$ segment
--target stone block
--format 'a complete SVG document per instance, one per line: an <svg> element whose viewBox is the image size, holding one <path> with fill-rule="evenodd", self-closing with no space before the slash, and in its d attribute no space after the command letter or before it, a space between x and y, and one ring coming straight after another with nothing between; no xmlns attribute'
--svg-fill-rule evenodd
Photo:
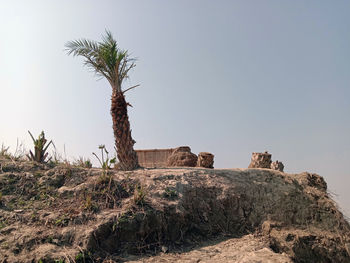
<svg viewBox="0 0 350 263"><path fill-rule="evenodd" d="M208 152L200 152L198 156L197 166L200 167L209 168L213 168L214 159L214 155Z"/></svg>
<svg viewBox="0 0 350 263"><path fill-rule="evenodd" d="M271 154L266 151L267 152L261 153L254 152L252 153L251 162L248 168L266 168L270 169L271 163Z"/></svg>

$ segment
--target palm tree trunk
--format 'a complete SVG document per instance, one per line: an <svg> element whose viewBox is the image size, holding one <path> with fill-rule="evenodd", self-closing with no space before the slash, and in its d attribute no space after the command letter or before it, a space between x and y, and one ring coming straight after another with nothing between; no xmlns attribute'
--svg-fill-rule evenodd
<svg viewBox="0 0 350 263"><path fill-rule="evenodd" d="M139 167L137 155L134 150L133 146L135 142L132 138L131 133L127 110L128 105L122 92L117 92L114 88L111 100L111 112L113 123L113 128L117 152L117 156L120 162L120 168L123 170L133 170Z"/></svg>

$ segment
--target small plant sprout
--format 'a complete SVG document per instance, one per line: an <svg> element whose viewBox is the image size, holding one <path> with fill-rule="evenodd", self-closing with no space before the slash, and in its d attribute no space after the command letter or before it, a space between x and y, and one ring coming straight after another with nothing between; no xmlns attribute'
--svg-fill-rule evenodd
<svg viewBox="0 0 350 263"><path fill-rule="evenodd" d="M83 209L90 211L97 211L98 207L93 201L92 196L91 194L86 196L85 201L83 205Z"/></svg>
<svg viewBox="0 0 350 263"><path fill-rule="evenodd" d="M99 145L99 147L98 147L101 151L101 160L97 155L97 154L93 152L92 154L97 158L100 164L102 169L105 171L111 169L111 165L116 163L116 157L109 159L109 153L106 149L105 145ZM106 154L106 158L105 160L105 156Z"/></svg>
<svg viewBox="0 0 350 263"><path fill-rule="evenodd" d="M177 197L178 195L175 188L171 187L166 187L164 193L163 192L163 197L170 199L173 199Z"/></svg>
<svg viewBox="0 0 350 263"><path fill-rule="evenodd" d="M29 160L41 163L46 163L51 160L51 156L46 162L45 159L46 159L48 155L47 150L51 143L52 144L53 144L52 140L47 144L46 145L47 141L45 137L44 131L42 131L38 138L39 139L34 139L34 138L30 131L28 131L33 141L34 145L34 153L30 150L28 155L26 156L30 159Z"/></svg>
<svg viewBox="0 0 350 263"><path fill-rule="evenodd" d="M147 193L145 188L142 184L139 185L135 187L134 196L134 203L137 205L144 205Z"/></svg>

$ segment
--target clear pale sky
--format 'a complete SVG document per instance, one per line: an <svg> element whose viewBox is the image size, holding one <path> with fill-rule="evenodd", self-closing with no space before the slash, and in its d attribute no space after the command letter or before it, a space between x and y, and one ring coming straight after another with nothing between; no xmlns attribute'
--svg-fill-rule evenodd
<svg viewBox="0 0 350 263"><path fill-rule="evenodd" d="M49 139L53 139L59 151L65 146L67 157L72 159L81 156L92 158L99 144L105 144L110 151L114 148L110 113L110 101L111 89L105 80L97 81L93 74L83 67L82 59L67 56L63 48L67 41L82 38L100 40L105 28L110 29L120 46L139 59L124 88L140 83L140 88L127 92L127 99L134 107L129 109L130 120L137 149L176 147L182 145L189 145L194 153L205 151L215 153L215 168L243 168L248 166L252 151L270 151L273 158L284 162L286 173L297 173L306 171L318 173L326 179L330 191L348 216L350 215L350 47L350 1L324 1L320 0L298 1L271 0L261 1L150 0L100 1L85 0L37 1L0 0L0 114L1 118L0 141L14 149L17 138L31 148L31 141L27 129L36 135L43 129Z"/></svg>

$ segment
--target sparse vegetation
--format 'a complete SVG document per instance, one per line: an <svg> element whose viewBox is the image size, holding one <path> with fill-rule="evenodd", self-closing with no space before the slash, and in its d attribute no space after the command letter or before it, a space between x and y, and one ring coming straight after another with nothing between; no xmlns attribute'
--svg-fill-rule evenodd
<svg viewBox="0 0 350 263"><path fill-rule="evenodd" d="M92 200L91 195L88 195L86 198L84 206L84 209L86 209L91 211L93 206L92 204Z"/></svg>
<svg viewBox="0 0 350 263"><path fill-rule="evenodd" d="M59 151L58 153L56 146L52 143L53 149L51 152L51 156L49 161L47 161L48 166L53 168L54 167L59 165L64 166L69 169L71 169L73 165L74 166L79 167L83 167L80 165L87 166L89 165L89 162L84 163L80 163L81 158L82 159L85 161L90 161L89 159L85 159L82 157L77 158L79 159L75 159L75 161L71 162L67 157L65 145L63 145L63 153L62 155ZM87 167L86 167L84 168L89 168Z"/></svg>
<svg viewBox="0 0 350 263"><path fill-rule="evenodd" d="M55 166L61 163L62 163L66 162L63 160L65 160L60 153L59 154L54 144L53 146L54 150L52 150L52 152L51 157L52 157L50 161L48 162L50 166ZM64 148L65 150L65 147Z"/></svg>
<svg viewBox="0 0 350 263"><path fill-rule="evenodd" d="M134 188L134 184L130 180L126 179L119 181L114 180L112 176L103 173L99 177L94 188L94 190L91 194L93 200L94 199L97 207L106 208L115 208L119 206L123 198L126 198L133 194Z"/></svg>
<svg viewBox="0 0 350 263"><path fill-rule="evenodd" d="M175 188L171 187L166 187L163 194L163 197L170 199L173 199L178 196L178 195Z"/></svg>
<svg viewBox="0 0 350 263"><path fill-rule="evenodd" d="M82 251L80 252L75 256L74 261L76 263L80 263L95 262L92 259L92 257L91 252L87 251Z"/></svg>
<svg viewBox="0 0 350 263"><path fill-rule="evenodd" d="M109 159L109 153L106 148L105 145L99 145L99 147L98 147L101 151L101 158L99 158L97 154L93 152L92 154L96 157L99 162L101 166L101 167L106 174L107 172L107 170L111 169L111 167L116 161L116 157Z"/></svg>
<svg viewBox="0 0 350 263"><path fill-rule="evenodd" d="M25 155L25 151L26 152L23 142L19 143L18 138L16 142L16 147L14 153L11 153L9 149L11 148L9 146L7 147L2 143L0 151L0 157L14 161L23 160Z"/></svg>
<svg viewBox="0 0 350 263"><path fill-rule="evenodd" d="M92 164L90 160L91 159L86 158L88 159L84 159L83 157L80 157L74 161L73 164L75 166L86 168L92 168Z"/></svg>
<svg viewBox="0 0 350 263"><path fill-rule="evenodd" d="M103 170L102 174L99 176L98 180L98 184L101 185L110 187L111 183L112 177L111 175L108 175L106 170Z"/></svg>
<svg viewBox="0 0 350 263"><path fill-rule="evenodd" d="M11 147L6 147L2 142L2 145L0 151L0 156L4 157L5 158L10 159L10 155L11 156L9 152L9 148Z"/></svg>
<svg viewBox="0 0 350 263"><path fill-rule="evenodd" d="M70 220L70 219L67 214L65 214L61 216L55 220L54 224L57 226L63 227L68 225L68 224Z"/></svg>
<svg viewBox="0 0 350 263"><path fill-rule="evenodd" d="M188 172L161 170L148 171L142 170L129 172L111 171L105 149L101 146L101 161L105 169L86 169L73 165L67 167L62 163L53 167L35 162L16 161L1 157L0 162L3 171L0 172L0 200L2 195L3 203L0 207L0 224L1 234L0 255L4 254L10 258L9 262L21 262L25 260L41 257L42 262L101 262L110 259L117 259L126 253L156 253L175 244L181 246L192 245L220 234L238 236L251 233L265 223L264 218L268 215L287 226L280 231L273 231L275 240L282 240L283 249L293 256L296 250L302 259L312 249L307 242L309 236L317 237L311 241L329 256L329 251L335 251L332 255L338 258L344 258L344 250L349 242L349 226L329 199L329 195L322 187L322 180L316 175L297 174L280 177L269 171L251 171L248 177L245 171L240 173L227 171L228 176L220 172L200 170L197 175L195 169ZM282 197L278 203L271 202L270 192ZM333 225L339 225L338 232L321 232ZM304 223L315 228L316 232L306 229ZM43 248L50 249L47 256L41 253ZM289 231L296 232L292 239L287 235ZM227 177L232 181L232 185L228 185ZM251 182L264 182L257 184Z"/></svg>
<svg viewBox="0 0 350 263"><path fill-rule="evenodd" d="M140 184L136 186L134 192L134 203L137 205L143 205L145 204L145 200L147 193L145 187L141 184Z"/></svg>
<svg viewBox="0 0 350 263"><path fill-rule="evenodd" d="M75 256L75 261L78 262L84 262L85 261L85 257L84 253L81 252L79 253Z"/></svg>
<svg viewBox="0 0 350 263"><path fill-rule="evenodd" d="M39 134L38 139L34 139L34 138L30 131L28 131L33 141L34 145L34 153L30 150L28 155L29 160L34 161L40 163L45 163L51 160L51 156L47 161L46 159L48 156L47 150L50 145L51 143L52 145L52 140L47 144L46 145L47 141L45 137L44 131L42 131L40 135Z"/></svg>
<svg viewBox="0 0 350 263"><path fill-rule="evenodd" d="M94 202L92 198L92 194L88 194L88 196L87 194L83 205L83 209L88 211L92 211L94 212L98 211L98 207L96 203Z"/></svg>
<svg viewBox="0 0 350 263"><path fill-rule="evenodd" d="M17 138L15 151L12 155L13 160L17 161L20 160L24 160L26 155L26 150L24 145L23 142L19 142L19 141Z"/></svg>
<svg viewBox="0 0 350 263"><path fill-rule="evenodd" d="M6 223L4 221L0 221L0 230L5 227L6 227Z"/></svg>

